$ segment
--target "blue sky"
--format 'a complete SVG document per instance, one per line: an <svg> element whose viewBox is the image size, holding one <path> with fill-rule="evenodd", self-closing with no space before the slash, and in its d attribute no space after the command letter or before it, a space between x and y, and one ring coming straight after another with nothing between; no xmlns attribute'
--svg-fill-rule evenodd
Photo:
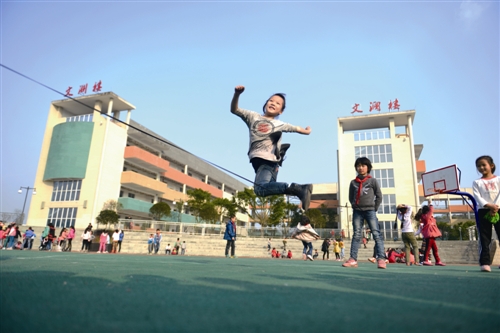
<svg viewBox="0 0 500 333"><path fill-rule="evenodd" d="M489 154L500 164L499 73L499 1L406 1L240 2L135 2L101 1L97 2L1 1L1 63L62 92L72 85L75 96L80 85L87 83L91 86L101 79L104 91L112 91L137 107L132 114L133 119L194 154L250 179L255 176L247 158L248 134L244 123L228 111L234 85L246 85L246 90L240 99L240 107L258 111L269 96L277 91L287 93L287 108L280 120L304 127L311 126L312 135L285 134L284 142L292 143L287 159L278 179L286 182L321 183L337 181L337 118L350 116L353 104L358 103L366 115L371 101L381 101L382 112L387 112L387 101L398 98L402 110L415 109L414 142L425 145L420 159L426 160L427 171L456 163L462 172L462 186L469 187L478 176L473 163L478 155ZM63 99L57 94L1 67L0 213L22 210L24 196L17 193L20 186L33 186L50 101Z"/></svg>

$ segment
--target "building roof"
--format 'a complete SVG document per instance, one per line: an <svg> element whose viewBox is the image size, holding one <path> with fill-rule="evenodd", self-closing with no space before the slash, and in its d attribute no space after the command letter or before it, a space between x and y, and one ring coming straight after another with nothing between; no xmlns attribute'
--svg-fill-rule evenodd
<svg viewBox="0 0 500 333"><path fill-rule="evenodd" d="M68 98L61 100L52 101L52 105L63 108L67 112L76 115L91 114L97 101L102 101L102 107L101 112L106 113L108 112L108 107L111 97L113 100L112 112L116 111L131 110L136 109L135 106L125 100L112 92L105 92L96 94L81 96L73 98Z"/></svg>
<svg viewBox="0 0 500 333"><path fill-rule="evenodd" d="M411 119L412 124L414 119L415 114L415 110L409 110L403 111L390 112L374 114L360 115L338 118L338 123L341 124L344 131L364 130L370 129L383 128L389 128L389 120L393 117L395 126L404 126L408 124L408 115Z"/></svg>

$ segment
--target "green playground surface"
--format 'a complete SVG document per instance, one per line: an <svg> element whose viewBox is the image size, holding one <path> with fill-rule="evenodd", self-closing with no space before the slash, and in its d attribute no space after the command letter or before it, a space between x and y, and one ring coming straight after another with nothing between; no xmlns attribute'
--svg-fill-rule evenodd
<svg viewBox="0 0 500 333"><path fill-rule="evenodd" d="M298 260L241 258L233 259L209 257L124 255L22 251L0 251L0 263L1 309L0 332L262 332L480 332L492 332L500 328L500 269L494 265L490 273L480 272L478 266L462 265L439 267L420 267L392 264L383 270L368 262L360 262L358 268L342 268L341 262L317 260L313 262Z"/></svg>

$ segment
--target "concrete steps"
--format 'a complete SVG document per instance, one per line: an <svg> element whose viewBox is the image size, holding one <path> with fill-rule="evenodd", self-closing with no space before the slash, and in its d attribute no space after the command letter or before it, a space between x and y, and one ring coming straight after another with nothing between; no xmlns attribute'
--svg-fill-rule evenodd
<svg viewBox="0 0 500 333"><path fill-rule="evenodd" d="M219 257L224 255L226 243L222 235L197 235L162 232L163 237L159 253L165 255L165 247L169 242L172 247L178 238L187 244L186 255L203 256L215 256ZM478 246L476 241L437 241L440 256L443 262L450 264L478 264ZM236 243L236 255L240 257L252 257L259 258L272 257L267 250L267 238L256 238L238 237ZM147 231L126 231L122 246L121 253L148 254L148 249L147 241L151 232ZM299 240L287 239L287 249L292 250L293 259L301 259L303 246ZM373 253L374 240L371 240L365 250L362 245L358 252L358 262L365 262ZM493 259L493 265L500 265L500 251L498 241L494 241L491 248ZM81 235L84 230L77 230L77 236L73 242L73 251L79 251L81 247ZM403 242L386 241L384 245L386 249L390 247L397 248L404 248ZM283 248L282 239L272 239L272 246L277 248L281 252ZM313 242L314 249L318 249L319 259L322 259L321 245L323 240ZM42 227L35 227L35 232L38 236L34 243L34 247L38 248ZM349 256L351 241L345 240L345 255L347 260ZM336 260L332 245L330 251L330 259ZM417 243L421 245L421 239Z"/></svg>

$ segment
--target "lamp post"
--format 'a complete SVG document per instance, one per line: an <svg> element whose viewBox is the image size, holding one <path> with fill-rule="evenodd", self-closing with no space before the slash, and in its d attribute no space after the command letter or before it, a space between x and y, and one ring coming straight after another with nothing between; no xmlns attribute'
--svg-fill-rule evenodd
<svg viewBox="0 0 500 333"><path fill-rule="evenodd" d="M32 188L28 186L29 187L22 187L22 185L18 191L19 195L20 194L22 193L22 189L26 189L26 194L25 198L21 215L22 217L21 224L24 224L24 212L27 199L28 192L31 190L33 190L32 194L35 195L36 195L36 188Z"/></svg>

